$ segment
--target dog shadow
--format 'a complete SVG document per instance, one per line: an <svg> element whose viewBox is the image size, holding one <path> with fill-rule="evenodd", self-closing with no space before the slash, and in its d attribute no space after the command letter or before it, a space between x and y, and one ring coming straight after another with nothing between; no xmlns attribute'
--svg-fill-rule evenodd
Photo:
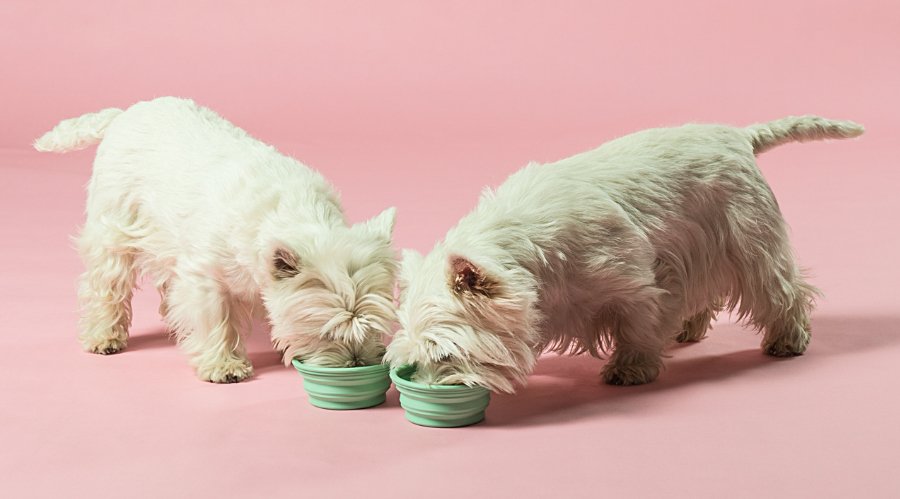
<svg viewBox="0 0 900 499"><path fill-rule="evenodd" d="M900 343L900 333L897 328L898 317L824 316L813 319L813 342L807 355L791 359L780 359L764 355L759 346L723 354L692 356L688 348L700 346L695 344L675 345L666 352L670 356L664 360L665 368L657 380L646 385L627 387L605 385L598 374L605 362L588 356L573 357L550 355L541 358L526 387L514 395L493 394L483 427L512 427L563 423L605 415L637 412L653 407L658 399L649 395L748 374L752 371L780 366L806 370L809 363L828 363L830 357L854 354ZM703 342L716 341L716 336L735 334L752 335L751 331L734 324L719 324ZM754 335L756 343L761 338Z"/></svg>
<svg viewBox="0 0 900 499"><path fill-rule="evenodd" d="M252 381L257 379L262 375L279 370L286 369L282 361L282 354L274 349L270 336L270 329L267 323L262 320L254 320L251 325L251 329L249 334L245 339L245 345L247 349L249 358L254 368L254 376L247 381Z"/></svg>
<svg viewBox="0 0 900 499"><path fill-rule="evenodd" d="M136 351L154 349L172 346L175 344L175 340L165 328L156 328L149 332L145 332L130 335L128 339L127 348L123 351L126 353Z"/></svg>
<svg viewBox="0 0 900 499"><path fill-rule="evenodd" d="M273 349L268 327L264 322L254 321L250 332L245 338L245 346L248 352L248 356L254 368L255 375L244 382L255 380L258 375L285 368L283 364L281 354ZM176 342L174 338L165 327L157 327L148 332L137 332L129 337L127 348L122 352L124 353L175 346Z"/></svg>

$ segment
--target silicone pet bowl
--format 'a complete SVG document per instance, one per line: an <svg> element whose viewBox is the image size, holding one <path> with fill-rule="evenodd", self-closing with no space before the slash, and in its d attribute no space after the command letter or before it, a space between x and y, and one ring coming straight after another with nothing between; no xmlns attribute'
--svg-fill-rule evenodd
<svg viewBox="0 0 900 499"><path fill-rule="evenodd" d="M400 402L405 411L407 420L418 425L444 428L465 426L477 423L484 419L485 410L490 400L490 392L482 387L471 387L463 385L431 385L414 382L410 380L415 371L415 366L405 365L393 369L389 374L400 394Z"/></svg>
<svg viewBox="0 0 900 499"><path fill-rule="evenodd" d="M385 401L385 394L391 383L389 376L389 366L385 364L357 367L349 367L337 368L305 365L297 359L293 359L292 364L303 377L304 388L308 395L309 402L314 406L325 409L340 410L361 409L379 405Z"/></svg>

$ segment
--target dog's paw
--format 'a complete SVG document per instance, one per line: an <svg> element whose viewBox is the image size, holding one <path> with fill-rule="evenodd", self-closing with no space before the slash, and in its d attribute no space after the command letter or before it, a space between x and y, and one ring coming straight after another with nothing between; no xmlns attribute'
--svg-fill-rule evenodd
<svg viewBox="0 0 900 499"><path fill-rule="evenodd" d="M679 343L690 343L699 342L703 337L698 338L694 335L692 331L687 330L683 330L675 337L675 341Z"/></svg>
<svg viewBox="0 0 900 499"><path fill-rule="evenodd" d="M624 366L620 366L613 363L605 366L601 374L605 383L612 385L623 386L638 385L648 383L656 379L659 373L659 367L655 366L636 366L632 365Z"/></svg>
<svg viewBox="0 0 900 499"><path fill-rule="evenodd" d="M88 337L81 340L83 349L88 352L103 355L110 355L118 353L126 347L127 343L127 339L115 338L96 338Z"/></svg>
<svg viewBox="0 0 900 499"><path fill-rule="evenodd" d="M767 355L775 357L792 357L801 355L805 352L808 345L808 340L805 342L795 343L778 341L771 344L764 345L763 350Z"/></svg>
<svg viewBox="0 0 900 499"><path fill-rule="evenodd" d="M198 377L202 380L214 383L225 384L236 383L244 380L252 376L253 372L253 368L249 361L245 359L224 359L219 361L198 367L197 372Z"/></svg>
<svg viewBox="0 0 900 499"><path fill-rule="evenodd" d="M683 320L682 329L674 339L679 343L698 342L705 338L708 330L710 329L711 320L716 316L714 311L709 310L702 312L687 320Z"/></svg>
<svg viewBox="0 0 900 499"><path fill-rule="evenodd" d="M779 335L774 338L765 338L761 347L766 354L775 357L792 357L802 355L807 349L810 342L811 336L807 327L803 328L795 328L792 334L783 334Z"/></svg>

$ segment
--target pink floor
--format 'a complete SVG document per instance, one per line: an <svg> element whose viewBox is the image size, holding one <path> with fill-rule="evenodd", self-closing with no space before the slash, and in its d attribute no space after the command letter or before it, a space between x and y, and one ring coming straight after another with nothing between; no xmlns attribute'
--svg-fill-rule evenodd
<svg viewBox="0 0 900 499"><path fill-rule="evenodd" d="M900 306L898 161L900 64L897 8L886 2L761 2L750 11L708 7L698 0L640 8L575 2L564 8L484 4L476 12L444 10L441 2L342 9L324 1L316 8L284 4L284 12L254 12L190 3L171 17L163 8L106 11L92 2L47 13L21 1L0 5L0 67L18 76L0 81L0 341L5 371L0 382L0 497L484 497L900 497ZM307 404L299 375L281 365L261 329L250 339L256 378L234 386L200 383L159 322L155 292L137 293L130 348L116 356L83 354L77 345L74 282L82 267L68 239L80 225L93 149L63 156L39 155L27 143L62 118L167 93L195 97L261 138L322 171L341 190L350 219L362 220L393 204L400 210L395 245L426 250L474 204L483 185L494 185L528 161L560 158L639 128L697 120L743 124L806 112L860 121L869 131L855 141L787 145L761 156L760 163L789 222L798 256L824 294L813 320L814 340L806 356L785 360L769 359L758 350L759 337L723 318L703 343L671 348L666 371L651 385L623 388L600 384L601 360L545 356L527 387L514 396L495 395L483 424L454 430L422 429L405 421L394 389L379 408L349 412L322 411Z"/></svg>

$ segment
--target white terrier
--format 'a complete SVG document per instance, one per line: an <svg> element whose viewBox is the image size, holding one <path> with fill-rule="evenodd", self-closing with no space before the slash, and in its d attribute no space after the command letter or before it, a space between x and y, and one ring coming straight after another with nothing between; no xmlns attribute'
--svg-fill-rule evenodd
<svg viewBox="0 0 900 499"><path fill-rule="evenodd" d="M251 317L264 308L272 325L272 341L284 354L285 364L296 356L313 365L349 366L379 363L384 350L381 334L387 333L395 317L393 294L397 262L390 242L396 214L392 207L366 223L348 226L336 193L321 175L254 138L213 112L189 100L167 97L135 104L127 110L109 109L64 121L34 143L36 150L60 152L80 149L100 141L88 190L86 222L77 241L86 268L78 289L82 309L80 340L86 351L114 354L126 346L131 318L131 292L140 273L151 274L163 300L160 310L202 380L220 383L237 382L253 374L241 336Z"/></svg>
<svg viewBox="0 0 900 499"><path fill-rule="evenodd" d="M810 339L809 316L817 290L805 282L789 247L787 228L772 192L755 164L755 155L785 142L860 136L864 129L856 123L811 117L792 117L743 129L713 125L695 125L642 131L607 143L600 148L549 164L531 164L513 175L494 192L486 189L476 209L457 224L427 257L405 251L400 279L401 303L398 313L401 329L388 347L386 361L418 364L417 379L428 383L477 385L509 393L525 381L541 351L593 355L613 351L602 373L605 382L624 386L654 381L661 369L663 348L669 340L698 341L704 337L719 309L736 310L739 318L765 333L761 345L769 356L802 355Z"/></svg>

